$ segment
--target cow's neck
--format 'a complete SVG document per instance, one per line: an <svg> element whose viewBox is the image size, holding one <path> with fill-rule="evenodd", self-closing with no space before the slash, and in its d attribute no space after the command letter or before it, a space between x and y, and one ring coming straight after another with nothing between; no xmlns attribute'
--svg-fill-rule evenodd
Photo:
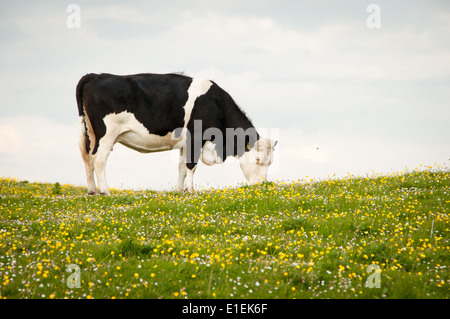
<svg viewBox="0 0 450 319"><path fill-rule="evenodd" d="M236 105L236 109L234 111L227 114L227 128L234 129L235 135L240 136L241 134L237 132L244 132L245 141L236 143L238 145L234 145L234 149L233 154L228 153L225 157L230 156L234 156L238 158L238 159L244 155L244 151L238 147L244 145L245 149L245 152L252 148L256 142L261 137L252 123L245 114Z"/></svg>
<svg viewBox="0 0 450 319"><path fill-rule="evenodd" d="M254 126L242 110L241 111L237 105L236 105L234 110L233 111L228 113L227 116L227 127L236 129L237 128L242 128L245 132L249 129L254 129L256 133L257 139L256 138L257 141L260 137Z"/></svg>

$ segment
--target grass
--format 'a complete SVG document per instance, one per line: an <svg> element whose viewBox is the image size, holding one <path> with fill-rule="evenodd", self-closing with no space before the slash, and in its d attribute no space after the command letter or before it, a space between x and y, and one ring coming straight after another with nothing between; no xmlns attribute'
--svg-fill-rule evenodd
<svg viewBox="0 0 450 319"><path fill-rule="evenodd" d="M450 217L450 171L438 167L429 169L366 177L349 176L345 178L318 181L272 182L234 188L204 190L191 193L112 190L112 196L86 196L86 188L58 184L32 183L5 178L0 179L0 298L291 298L450 298L450 246L449 239ZM376 275L380 280L380 288L369 288L366 282ZM379 271L368 271L369 265L375 265Z"/></svg>

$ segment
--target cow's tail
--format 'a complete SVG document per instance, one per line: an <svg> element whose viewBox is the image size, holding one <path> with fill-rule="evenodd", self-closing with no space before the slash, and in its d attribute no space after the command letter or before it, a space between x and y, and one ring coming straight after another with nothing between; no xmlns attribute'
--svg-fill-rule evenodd
<svg viewBox="0 0 450 319"><path fill-rule="evenodd" d="M96 77L96 74L87 74L80 79L76 88L76 97L80 119L80 132L79 147L82 154L84 161L88 160L89 155L91 146L91 142L96 142L90 139L95 139L95 135L93 130L88 116L86 113L83 96L83 89L86 83L92 80Z"/></svg>

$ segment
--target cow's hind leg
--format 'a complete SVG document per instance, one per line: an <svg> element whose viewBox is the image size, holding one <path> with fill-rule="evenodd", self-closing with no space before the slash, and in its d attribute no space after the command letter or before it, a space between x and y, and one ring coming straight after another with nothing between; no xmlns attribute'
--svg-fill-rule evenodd
<svg viewBox="0 0 450 319"><path fill-rule="evenodd" d="M85 166L87 183L88 193L90 195L95 195L97 191L94 176L94 165L92 157L90 154L82 154L83 159Z"/></svg>
<svg viewBox="0 0 450 319"><path fill-rule="evenodd" d="M89 195L93 195L97 192L94 176L94 165L92 156L89 152L90 146L90 141L89 136L86 131L86 124L84 116L80 118L80 132L79 147L83 161L84 162L86 175L88 192ZM93 136L91 133L91 139Z"/></svg>
<svg viewBox="0 0 450 319"><path fill-rule="evenodd" d="M100 141L98 149L96 153L93 157L94 157L94 167L97 180L99 188L100 194L110 195L110 192L108 188L106 177L106 163L113 146L114 142L114 137L112 139L105 135Z"/></svg>

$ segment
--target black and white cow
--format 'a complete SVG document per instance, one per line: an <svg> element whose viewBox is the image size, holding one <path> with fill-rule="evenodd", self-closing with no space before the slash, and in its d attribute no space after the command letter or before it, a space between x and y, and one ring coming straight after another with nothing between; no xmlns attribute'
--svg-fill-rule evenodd
<svg viewBox="0 0 450 319"><path fill-rule="evenodd" d="M259 135L251 122L235 103L229 94L212 81L193 78L179 74L141 74L121 76L109 74L87 74L80 79L76 89L76 95L81 125L80 150L85 164L88 190L89 195L97 193L94 177L95 171L100 193L109 194L105 172L106 161L114 144L118 142L128 147L143 153L180 149L178 189L184 189L185 183L188 190L193 190L193 176L199 159L208 165L223 162L229 155L239 159L241 168L247 180L252 184L267 178L267 170L272 161L275 142Z"/></svg>

